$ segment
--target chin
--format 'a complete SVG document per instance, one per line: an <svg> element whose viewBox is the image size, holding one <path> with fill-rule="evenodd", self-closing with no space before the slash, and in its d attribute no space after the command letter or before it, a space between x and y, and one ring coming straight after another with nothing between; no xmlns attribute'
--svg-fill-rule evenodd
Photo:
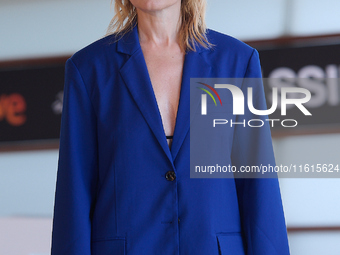
<svg viewBox="0 0 340 255"><path fill-rule="evenodd" d="M174 5L182 3L181 2L181 0L130 0L130 1L136 8L141 10L150 12L153 11L160 11L164 9L168 8Z"/></svg>

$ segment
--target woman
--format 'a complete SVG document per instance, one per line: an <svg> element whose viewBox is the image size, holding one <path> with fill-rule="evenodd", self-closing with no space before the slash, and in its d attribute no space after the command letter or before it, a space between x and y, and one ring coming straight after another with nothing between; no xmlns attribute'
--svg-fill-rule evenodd
<svg viewBox="0 0 340 255"><path fill-rule="evenodd" d="M284 218L277 179L190 179L189 166L189 93L190 77L260 77L260 67L257 51L237 40L205 28L204 17L205 0L115 0L116 15L109 28L117 28L116 32L92 44L73 55L66 63L66 71L59 160L53 228L52 255L161 254L235 254L264 255L289 254ZM232 129L234 141L230 145L230 160L233 165L275 164L268 126L264 129ZM264 105L263 88L257 87L255 105ZM166 136L173 136L167 143Z"/></svg>

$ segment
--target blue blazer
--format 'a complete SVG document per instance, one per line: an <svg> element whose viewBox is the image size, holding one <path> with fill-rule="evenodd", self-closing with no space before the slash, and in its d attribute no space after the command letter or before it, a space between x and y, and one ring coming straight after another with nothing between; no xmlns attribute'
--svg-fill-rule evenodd
<svg viewBox="0 0 340 255"><path fill-rule="evenodd" d="M189 93L190 77L261 77L259 59L257 51L234 38L209 30L208 39L216 46L211 49L198 48L196 52L187 52L185 58L179 105L171 150L167 143L160 115L135 27L117 41L113 35L99 40L76 53L66 62L66 70L59 159L54 213L52 243L52 255L192 255L289 255L286 229L279 187L277 179L200 179L190 178ZM245 165L275 164L269 128L259 129L234 128L229 131L234 139L230 145L230 163L236 166ZM255 105L265 105L263 88L259 85ZM167 173L173 171L176 176L173 180Z"/></svg>

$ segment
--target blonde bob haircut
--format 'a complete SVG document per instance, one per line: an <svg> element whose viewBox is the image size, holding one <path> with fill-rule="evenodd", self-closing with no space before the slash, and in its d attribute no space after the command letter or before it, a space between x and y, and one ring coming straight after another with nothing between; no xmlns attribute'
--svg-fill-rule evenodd
<svg viewBox="0 0 340 255"><path fill-rule="evenodd" d="M191 50L192 51L196 51L196 43L206 48L210 48L212 45L208 40L206 36L205 11L206 7L206 0L181 0L181 21L179 33L181 43L181 47L183 51ZM107 30L107 35L114 34L114 33L122 36L133 28L137 23L137 9L133 6L129 0L110 0L112 5L114 1L114 7L115 15L112 20L111 20Z"/></svg>

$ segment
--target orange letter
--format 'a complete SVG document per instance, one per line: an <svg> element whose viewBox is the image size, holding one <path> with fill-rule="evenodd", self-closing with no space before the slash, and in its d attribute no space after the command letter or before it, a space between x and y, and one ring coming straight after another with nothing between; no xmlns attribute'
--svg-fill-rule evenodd
<svg viewBox="0 0 340 255"><path fill-rule="evenodd" d="M19 94L11 94L10 97L7 114L7 121L13 126L19 126L23 125L26 121L25 110L26 112L26 103L24 97Z"/></svg>

